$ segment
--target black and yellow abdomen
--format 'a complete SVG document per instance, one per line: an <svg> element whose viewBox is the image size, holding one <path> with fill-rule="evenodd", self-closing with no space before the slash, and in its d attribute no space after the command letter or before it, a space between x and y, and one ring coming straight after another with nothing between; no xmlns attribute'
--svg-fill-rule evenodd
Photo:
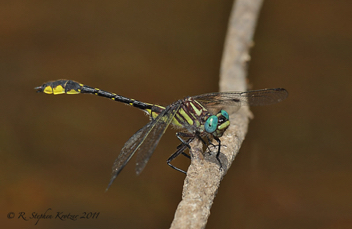
<svg viewBox="0 0 352 229"><path fill-rule="evenodd" d="M58 80L56 81L47 82L41 86L34 88L38 91L36 92L43 92L47 94L52 94L56 95L61 94L77 94L81 93L82 87L84 87L84 85L74 81L70 80Z"/></svg>
<svg viewBox="0 0 352 229"><path fill-rule="evenodd" d="M47 94L59 95L60 94L91 94L100 96L116 101L124 103L127 105L135 107L140 109L148 113L153 119L160 113L164 110L164 107L147 103L142 102L119 95L95 88L91 87L85 85L72 80L58 80L56 81L51 81L46 83L41 86L34 88L39 92L43 92Z"/></svg>

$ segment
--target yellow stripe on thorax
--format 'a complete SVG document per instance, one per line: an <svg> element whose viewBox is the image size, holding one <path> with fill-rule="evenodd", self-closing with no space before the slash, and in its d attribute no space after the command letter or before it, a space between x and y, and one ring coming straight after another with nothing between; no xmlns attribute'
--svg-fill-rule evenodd
<svg viewBox="0 0 352 229"><path fill-rule="evenodd" d="M179 112L179 115L180 113L189 125L193 125L193 121L185 111L183 108L180 108L178 112Z"/></svg>
<svg viewBox="0 0 352 229"><path fill-rule="evenodd" d="M203 111L198 109L197 108L191 101L190 104L197 115L198 116L200 116L201 115ZM193 102L195 102L200 106L204 108L199 102L195 101Z"/></svg>

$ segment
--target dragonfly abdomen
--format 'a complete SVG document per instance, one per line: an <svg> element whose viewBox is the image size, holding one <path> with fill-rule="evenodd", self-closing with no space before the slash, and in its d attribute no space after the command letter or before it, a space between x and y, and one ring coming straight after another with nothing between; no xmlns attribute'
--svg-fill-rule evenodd
<svg viewBox="0 0 352 229"><path fill-rule="evenodd" d="M85 85L72 80L58 80L56 81L51 81L46 83L41 86L35 88L39 92L43 92L47 94L52 94L56 95L61 94L78 94L82 93L98 95L115 101L121 102L126 104L146 111L150 114L153 104L146 103L142 102L119 95L88 86Z"/></svg>
<svg viewBox="0 0 352 229"><path fill-rule="evenodd" d="M138 108L142 110L146 110L151 109L153 105L148 103L141 102L137 100L132 99L113 93L98 89L99 88L94 88L84 85L83 85L81 89L81 93L85 93L92 94L100 96L116 101L121 102L134 107Z"/></svg>

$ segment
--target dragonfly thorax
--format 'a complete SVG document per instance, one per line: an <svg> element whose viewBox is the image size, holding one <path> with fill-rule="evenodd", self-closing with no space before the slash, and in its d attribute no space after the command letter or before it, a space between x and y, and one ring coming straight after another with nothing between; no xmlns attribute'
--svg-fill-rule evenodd
<svg viewBox="0 0 352 229"><path fill-rule="evenodd" d="M215 115L208 111L206 107L196 100L191 97L188 97L180 101L180 106L174 117L173 124L177 126L182 127L186 129L191 133L197 132L201 134L208 134L212 135L217 138L222 136L224 132L228 127L230 123L229 120L229 116L227 112L223 110L221 110Z"/></svg>

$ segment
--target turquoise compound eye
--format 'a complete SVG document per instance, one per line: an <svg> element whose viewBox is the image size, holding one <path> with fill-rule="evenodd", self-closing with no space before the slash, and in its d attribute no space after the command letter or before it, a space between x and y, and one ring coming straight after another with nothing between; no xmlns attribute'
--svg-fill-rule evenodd
<svg viewBox="0 0 352 229"><path fill-rule="evenodd" d="M223 116L227 119L225 120L229 120L229 116L227 112L224 110L219 111L221 112L222 116Z"/></svg>
<svg viewBox="0 0 352 229"><path fill-rule="evenodd" d="M214 115L213 115L209 117L206 121L204 125L205 129L205 131L209 133L213 133L217 128L218 122L218 117Z"/></svg>

